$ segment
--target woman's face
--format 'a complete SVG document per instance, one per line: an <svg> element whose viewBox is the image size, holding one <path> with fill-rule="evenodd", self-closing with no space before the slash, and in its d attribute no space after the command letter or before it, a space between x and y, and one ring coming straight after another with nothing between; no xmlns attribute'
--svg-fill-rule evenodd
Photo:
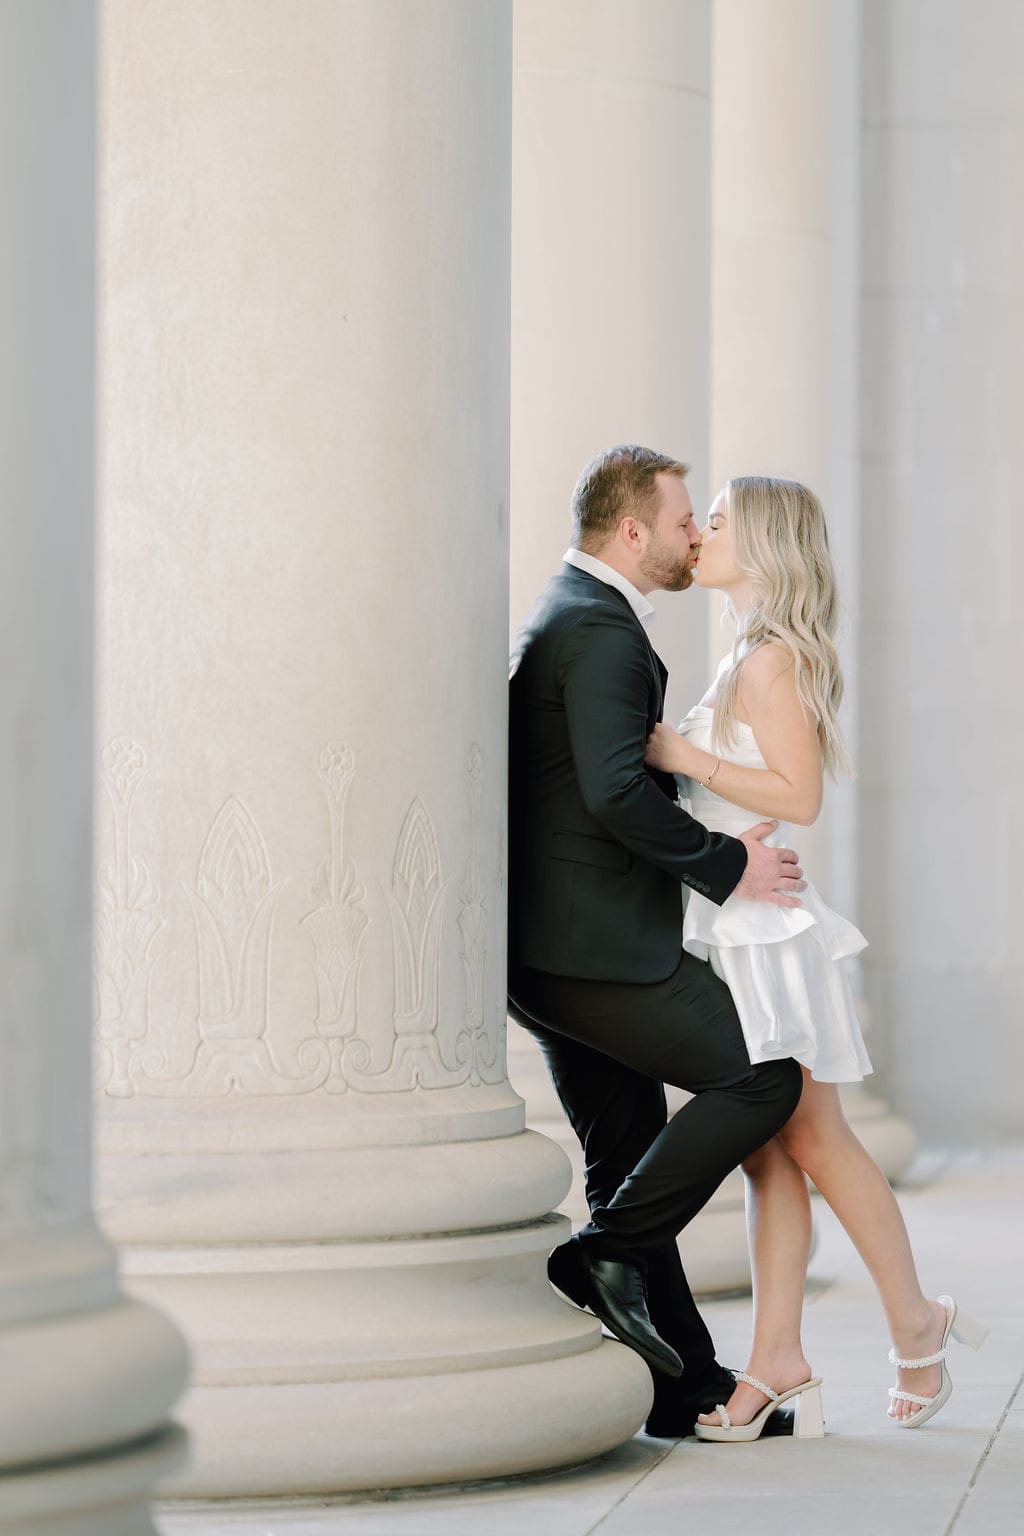
<svg viewBox="0 0 1024 1536"><path fill-rule="evenodd" d="M723 490L716 498L709 511L707 524L703 532L695 576L696 585L711 589L728 589L745 580L735 563L730 542L729 513L726 495Z"/></svg>

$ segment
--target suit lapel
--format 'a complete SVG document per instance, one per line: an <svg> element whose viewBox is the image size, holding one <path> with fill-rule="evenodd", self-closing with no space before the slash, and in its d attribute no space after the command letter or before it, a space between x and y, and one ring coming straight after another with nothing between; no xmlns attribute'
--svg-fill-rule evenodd
<svg viewBox="0 0 1024 1536"><path fill-rule="evenodd" d="M641 633L653 663L659 686L658 719L661 718L668 678L667 668L653 647L645 627L640 621L623 593L592 575L567 562L560 574L572 584L583 582L590 593L597 592L612 604L626 611Z"/></svg>

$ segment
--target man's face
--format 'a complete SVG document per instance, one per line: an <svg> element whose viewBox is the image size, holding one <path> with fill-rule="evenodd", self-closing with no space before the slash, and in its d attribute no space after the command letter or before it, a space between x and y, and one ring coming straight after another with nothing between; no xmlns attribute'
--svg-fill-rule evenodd
<svg viewBox="0 0 1024 1536"><path fill-rule="evenodd" d="M640 563L642 575L652 588L670 591L681 591L689 587L693 580L694 563L700 547L701 536L695 521L691 500L684 480L677 474L660 473L654 478L662 496L654 528L649 530Z"/></svg>

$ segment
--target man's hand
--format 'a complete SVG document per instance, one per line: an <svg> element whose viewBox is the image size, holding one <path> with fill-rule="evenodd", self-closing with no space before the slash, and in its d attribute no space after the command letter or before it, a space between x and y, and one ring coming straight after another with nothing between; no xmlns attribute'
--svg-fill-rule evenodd
<svg viewBox="0 0 1024 1536"><path fill-rule="evenodd" d="M807 888L794 850L765 847L762 840L776 830L778 821L761 822L740 835L739 839L748 850L748 861L745 871L734 892L748 899L768 902L783 907L797 907L801 905L797 893Z"/></svg>

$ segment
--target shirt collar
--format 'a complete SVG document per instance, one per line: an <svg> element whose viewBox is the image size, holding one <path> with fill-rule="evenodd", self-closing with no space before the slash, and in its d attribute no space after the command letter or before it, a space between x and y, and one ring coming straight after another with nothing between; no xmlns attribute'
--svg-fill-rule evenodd
<svg viewBox="0 0 1024 1536"><path fill-rule="evenodd" d="M605 562L574 547L570 547L563 557L565 561L617 590L625 597L636 617L646 630L654 620L656 610L643 594L623 575Z"/></svg>

